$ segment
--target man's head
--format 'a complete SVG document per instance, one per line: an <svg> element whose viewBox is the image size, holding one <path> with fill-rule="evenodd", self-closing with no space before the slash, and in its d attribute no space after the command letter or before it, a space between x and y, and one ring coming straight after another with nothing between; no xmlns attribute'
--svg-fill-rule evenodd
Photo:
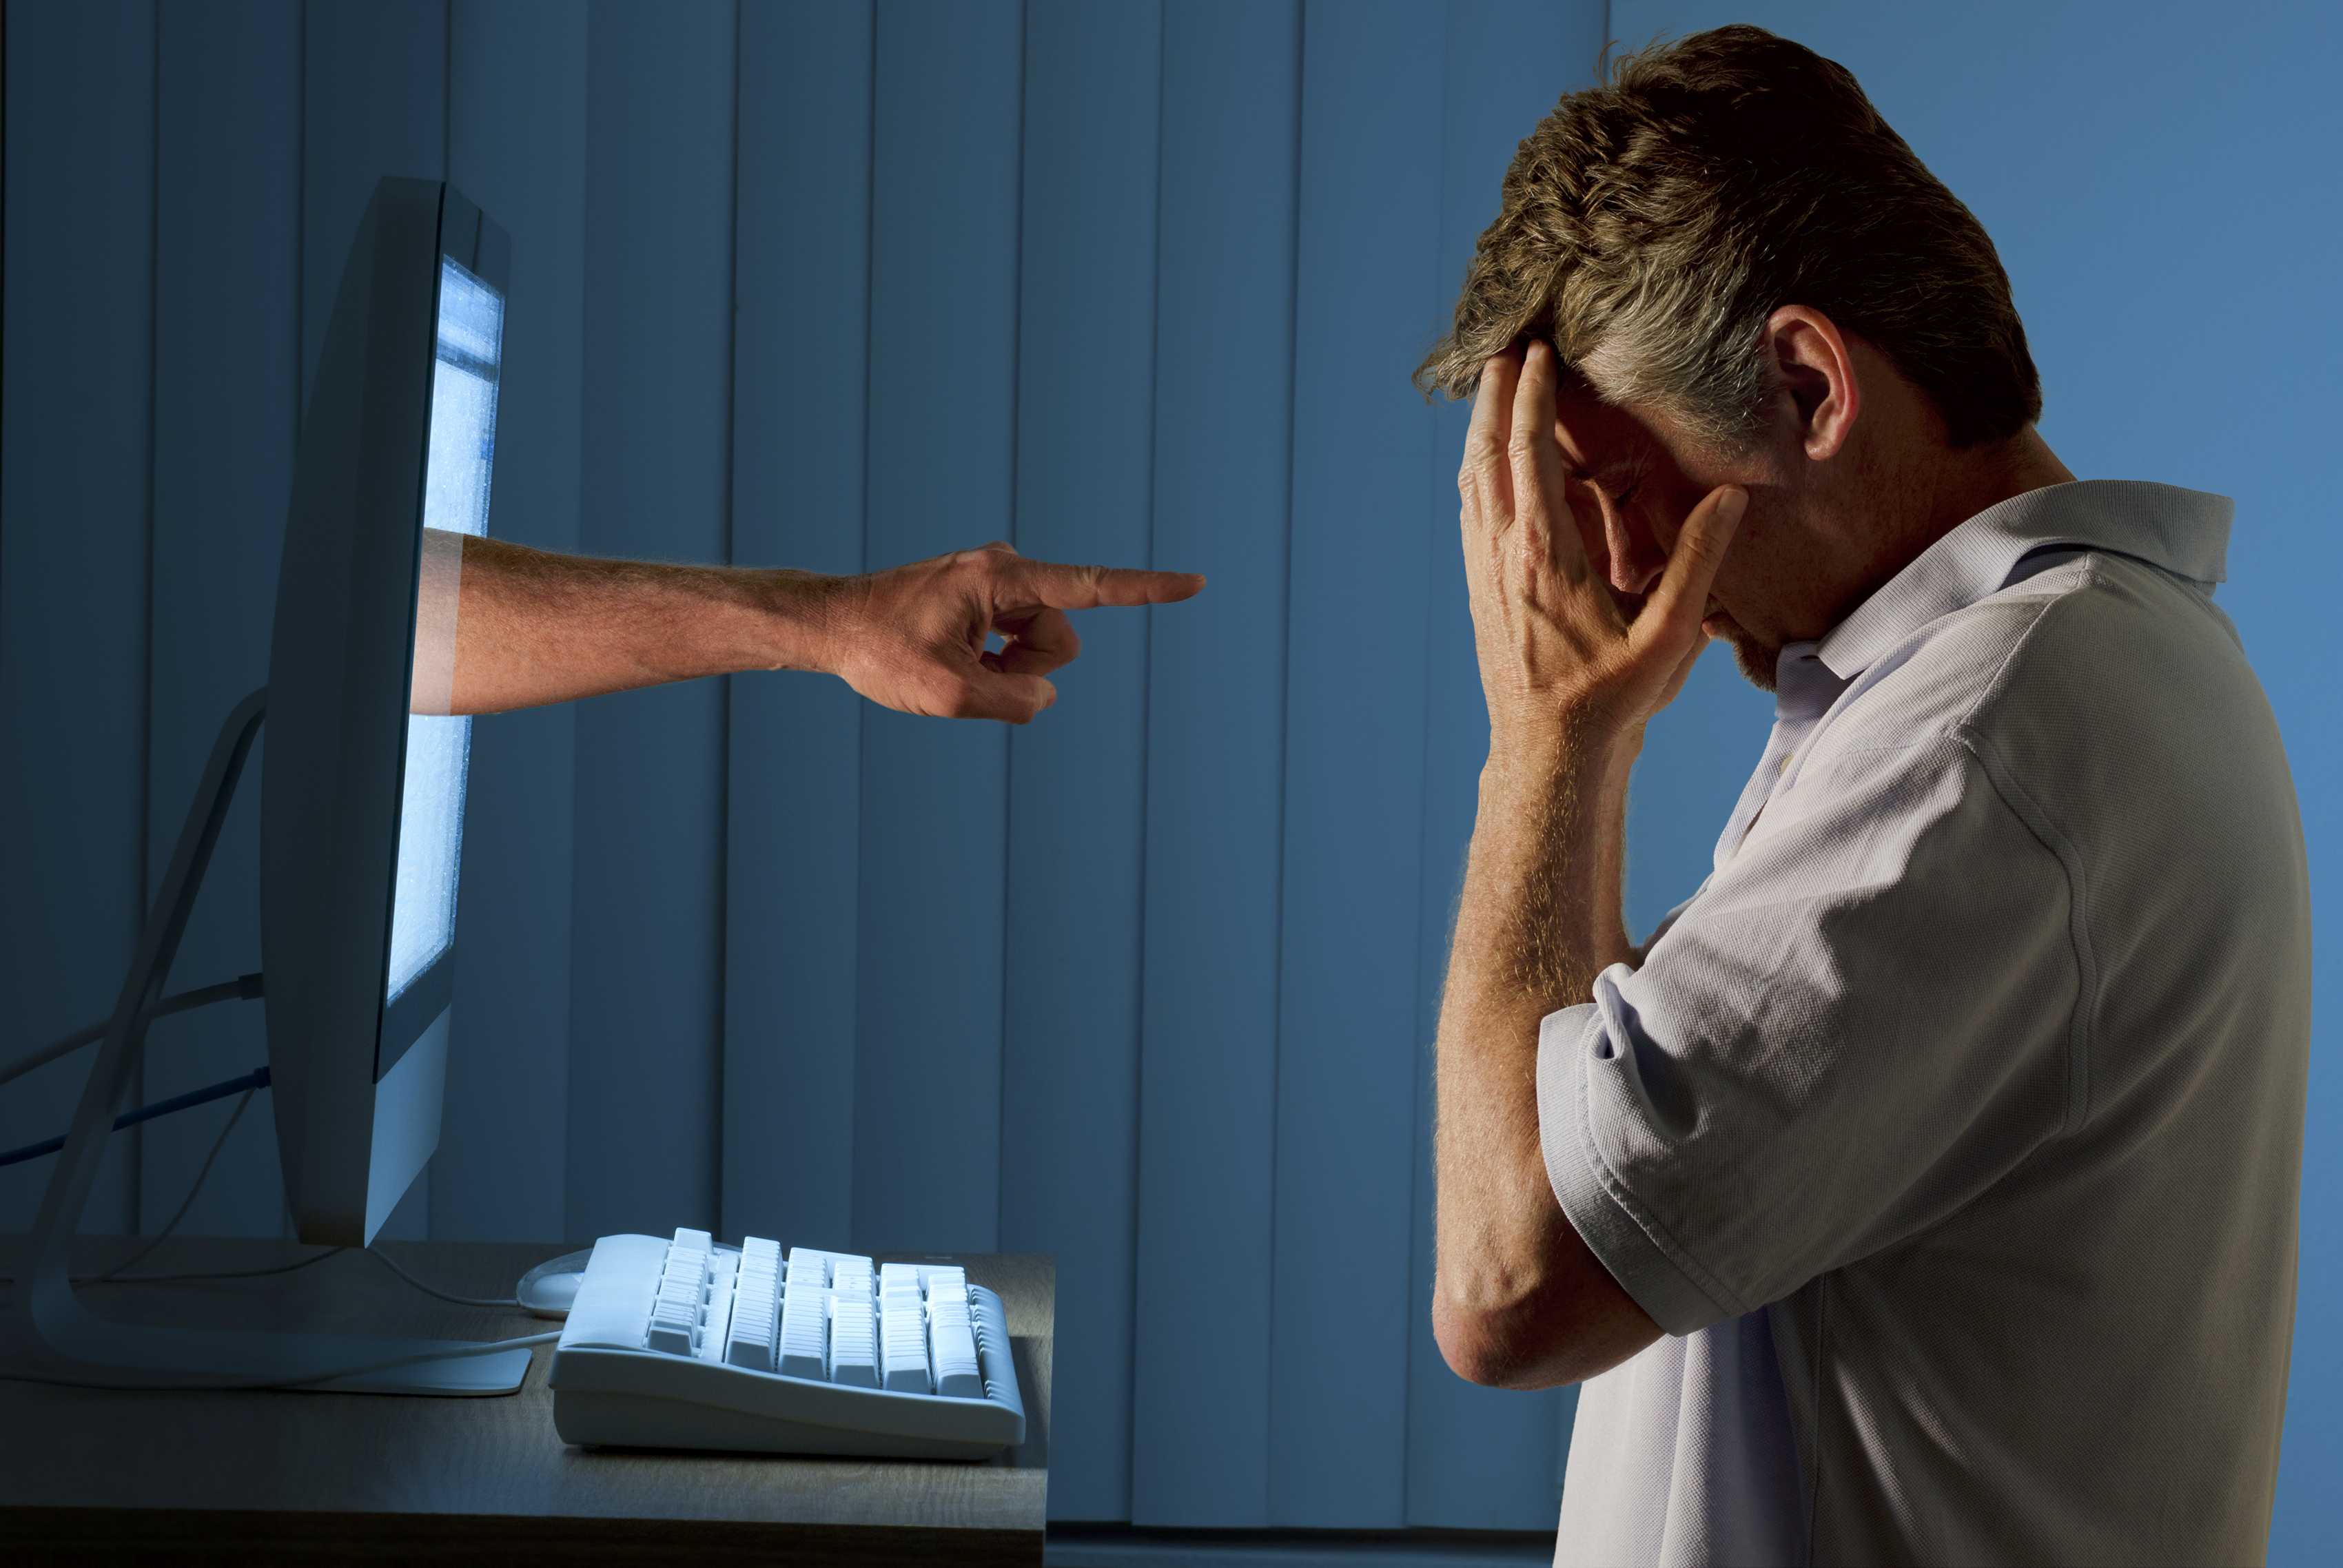
<svg viewBox="0 0 2343 1568"><path fill-rule="evenodd" d="M1564 399L1561 437L1571 463L1594 483L1571 487L1592 551L1602 538L1615 588L1632 597L1649 586L1640 558L1673 544L1675 512L1630 470L1696 499L1713 483L1748 486L1751 506L1718 582L1719 632L1733 638L1745 672L1767 685L1780 642L1818 633L1933 538L2046 452L2029 430L2040 409L2039 382L1997 254L1979 224L1885 123L1845 68L1758 28L1734 25L1620 59L1604 85L1566 96L1524 142L1504 181L1501 215L1481 238L1451 330L1416 373L1423 388L1467 396L1488 358L1525 339L1550 339L1574 384ZM1635 524L1640 494L1652 526Z"/></svg>

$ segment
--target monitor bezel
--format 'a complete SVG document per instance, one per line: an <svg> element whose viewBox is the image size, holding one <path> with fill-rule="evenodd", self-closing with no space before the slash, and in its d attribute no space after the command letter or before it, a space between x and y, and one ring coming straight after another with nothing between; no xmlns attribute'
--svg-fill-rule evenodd
<svg viewBox="0 0 2343 1568"><path fill-rule="evenodd" d="M379 182L349 253L307 404L280 572L263 762L262 914L270 1057L279 1146L288 1200L301 1240L349 1245L369 1241L436 1146L447 1031L460 934L392 1004L385 997L389 964L443 259L453 261L508 298L509 240L462 192L443 182L387 178Z"/></svg>

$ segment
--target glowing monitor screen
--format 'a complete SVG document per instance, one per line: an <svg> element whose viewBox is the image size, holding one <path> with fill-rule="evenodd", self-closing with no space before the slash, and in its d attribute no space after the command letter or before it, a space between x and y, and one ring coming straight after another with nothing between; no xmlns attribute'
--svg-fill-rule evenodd
<svg viewBox="0 0 2343 1568"><path fill-rule="evenodd" d="M498 293L463 267L443 257L422 528L470 536L484 535L488 510L504 301ZM470 728L469 717L409 716L386 1002L395 1000L453 944Z"/></svg>

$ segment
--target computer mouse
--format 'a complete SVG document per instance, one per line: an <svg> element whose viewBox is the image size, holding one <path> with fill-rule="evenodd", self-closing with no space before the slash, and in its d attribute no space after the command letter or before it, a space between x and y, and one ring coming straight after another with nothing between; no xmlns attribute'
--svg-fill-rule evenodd
<svg viewBox="0 0 2343 1568"><path fill-rule="evenodd" d="M566 1320L593 1251L589 1249L564 1254L536 1266L522 1277L515 1292L517 1301L533 1315L554 1320Z"/></svg>

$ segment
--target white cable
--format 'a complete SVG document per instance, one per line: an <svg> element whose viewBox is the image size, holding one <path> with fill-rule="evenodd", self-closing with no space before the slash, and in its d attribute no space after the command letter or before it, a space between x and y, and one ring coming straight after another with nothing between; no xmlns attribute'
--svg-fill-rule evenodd
<svg viewBox="0 0 2343 1568"><path fill-rule="evenodd" d="M186 1216L232 1131L256 1091L246 1089L214 1143L180 1208L165 1227L136 1253L98 1275L74 1277L75 1283L132 1282L127 1279L116 1279L127 1268L152 1253ZM136 1280L206 1277L200 1275L176 1276L135 1276ZM10 1284L15 1283L15 1275L0 1276ZM261 1272L282 1271L271 1269Z"/></svg>
<svg viewBox="0 0 2343 1568"><path fill-rule="evenodd" d="M561 1331L465 1346L457 1350L417 1352L329 1370L297 1382L266 1377L201 1383L136 1385L25 1373L0 1372L0 1377L56 1385L132 1392L186 1392L291 1389L429 1362L470 1358L558 1342ZM75 1282L144 1282L170 1280L251 1277L291 1271L347 1249L336 1248L290 1264L265 1270L235 1272L122 1276L122 1271L151 1253L186 1217L233 1130L256 1091L246 1089L216 1140L182 1204L166 1226L139 1251L102 1274L82 1278ZM455 1296L418 1280L382 1252L369 1252L412 1286L457 1305L521 1308L517 1299L488 1300Z"/></svg>
<svg viewBox="0 0 2343 1568"><path fill-rule="evenodd" d="M138 1251L100 1274L75 1277L75 1283L118 1282L155 1282L186 1280L256 1277L300 1269L345 1249L335 1248L293 1263L268 1269L225 1273L208 1272L128 1275L123 1272L154 1251L186 1216L233 1129L256 1091L247 1089L222 1129L182 1205L168 1223ZM405 1282L429 1295L457 1305L526 1310L517 1298L483 1299L462 1296L438 1289L407 1271L386 1253L367 1248L367 1251ZM15 1276L0 1276L13 1284Z"/></svg>
<svg viewBox="0 0 2343 1568"><path fill-rule="evenodd" d="M94 1282L100 1278L110 1283L129 1283L245 1279L265 1277L295 1271L350 1250L346 1247L327 1247L322 1251L293 1262L260 1269L224 1271L195 1271L129 1275L112 1271L104 1276L75 1276L73 1283L80 1284Z"/></svg>
<svg viewBox="0 0 2343 1568"><path fill-rule="evenodd" d="M109 1280L152 1253L176 1229L190 1211L229 1135L256 1091L247 1088L239 1099L233 1111L216 1140L185 1200L166 1225L132 1256L102 1273L92 1277L89 1282L102 1282Z"/></svg>
<svg viewBox="0 0 2343 1568"><path fill-rule="evenodd" d="M496 1299L482 1299L459 1296L438 1289L417 1278L391 1259L387 1253L369 1248L367 1252L412 1286L442 1301L469 1306L523 1310L523 1304L516 1298Z"/></svg>

